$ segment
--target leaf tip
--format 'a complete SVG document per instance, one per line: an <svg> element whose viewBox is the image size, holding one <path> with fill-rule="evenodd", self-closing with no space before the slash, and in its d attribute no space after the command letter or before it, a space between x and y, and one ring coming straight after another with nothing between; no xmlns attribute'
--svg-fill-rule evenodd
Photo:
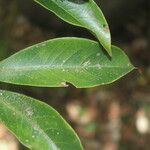
<svg viewBox="0 0 150 150"><path fill-rule="evenodd" d="M112 58L113 53L112 55L112 53L111 44L110 44L106 46L103 46L105 51L106 51L108 55Z"/></svg>
<svg viewBox="0 0 150 150"><path fill-rule="evenodd" d="M99 41L100 43L104 49L108 54L111 58L112 56L112 49L111 40L111 36L108 37L110 38L108 38L103 41L102 42L100 38Z"/></svg>

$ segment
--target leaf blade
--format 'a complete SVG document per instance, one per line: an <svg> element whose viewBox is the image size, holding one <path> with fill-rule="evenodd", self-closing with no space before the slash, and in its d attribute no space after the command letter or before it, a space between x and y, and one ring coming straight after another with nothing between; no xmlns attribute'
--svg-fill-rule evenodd
<svg viewBox="0 0 150 150"><path fill-rule="evenodd" d="M0 90L0 118L9 130L15 134L16 136L20 141L22 143L26 146L32 150L68 150L72 149L76 150L82 150L83 148L82 147L79 139L75 133L72 129L56 111L52 108L44 103L23 95L11 92Z"/></svg>
<svg viewBox="0 0 150 150"><path fill-rule="evenodd" d="M33 0L38 3L47 9L51 11L57 15L58 17L67 22L71 24L85 28L89 30L96 36L99 41L103 46L110 56L112 56L111 47L111 37L109 27L107 22L102 12L95 2L92 0L48 0L50 1L44 0Z"/></svg>
<svg viewBox="0 0 150 150"><path fill-rule="evenodd" d="M35 86L50 87L59 87L66 86L66 82L70 83L77 87L81 88L90 87L111 83L134 69L133 65L130 62L127 56L123 52L122 50L112 45L112 51L114 56L110 59L106 53L104 52L102 47L96 42L90 40L79 38L59 38L57 39L51 40L32 46L21 51L1 62L0 63L0 81L5 82L16 84L29 85Z"/></svg>

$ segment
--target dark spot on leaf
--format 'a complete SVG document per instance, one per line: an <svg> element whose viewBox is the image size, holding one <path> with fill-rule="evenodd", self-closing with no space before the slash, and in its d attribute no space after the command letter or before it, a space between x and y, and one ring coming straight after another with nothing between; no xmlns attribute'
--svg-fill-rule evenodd
<svg viewBox="0 0 150 150"><path fill-rule="evenodd" d="M105 24L103 24L103 28L104 28L108 25Z"/></svg>
<svg viewBox="0 0 150 150"><path fill-rule="evenodd" d="M108 25L104 24L103 27L103 31L108 32L109 32L109 28Z"/></svg>

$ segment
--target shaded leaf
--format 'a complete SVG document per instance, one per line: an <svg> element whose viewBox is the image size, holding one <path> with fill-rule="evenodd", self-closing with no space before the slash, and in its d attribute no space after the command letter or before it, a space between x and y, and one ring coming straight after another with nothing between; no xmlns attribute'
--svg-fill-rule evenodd
<svg viewBox="0 0 150 150"><path fill-rule="evenodd" d="M113 57L111 58L104 52L102 47L96 42L90 40L78 38L59 38L61 39L56 39L48 41L32 46L21 51L1 62L0 63L0 81L5 82L16 84L29 85L35 86L50 87L63 87L67 86L66 82L72 83L74 86L82 88L85 87L91 87L99 85L111 83L116 80L123 76L135 68L133 66L130 62L128 58L123 51L116 47L112 46Z"/></svg>
<svg viewBox="0 0 150 150"><path fill-rule="evenodd" d="M95 2L92 0L34 0L44 7L53 12L62 19L67 22L74 25L78 26L83 27L89 30L95 35L106 50L109 54L110 56L112 55L111 50L111 38L109 28L105 18L102 12Z"/></svg>
<svg viewBox="0 0 150 150"><path fill-rule="evenodd" d="M5 124L7 128L13 132L22 144L23 144L32 150L82 150L82 147L78 137L72 129L55 110L49 106L48 105L29 97L11 92L0 90L0 120Z"/></svg>

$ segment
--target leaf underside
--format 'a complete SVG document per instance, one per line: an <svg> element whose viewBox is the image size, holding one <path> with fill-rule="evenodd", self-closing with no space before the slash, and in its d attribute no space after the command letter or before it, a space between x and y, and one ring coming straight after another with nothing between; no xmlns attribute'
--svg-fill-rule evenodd
<svg viewBox="0 0 150 150"><path fill-rule="evenodd" d="M11 92L0 90L0 121L5 124L6 127L18 138L20 142L32 150L83 150L79 139L73 130L63 119L54 109L49 106L48 105L29 97L19 94Z"/></svg>
<svg viewBox="0 0 150 150"><path fill-rule="evenodd" d="M23 50L0 62L0 81L15 84L27 85L45 87L63 87L67 86L66 82L68 82L79 88L93 87L96 86L111 83L123 76L135 68L133 66L130 62L128 58L121 49L114 46L112 48L113 57L111 58L104 52L102 47L96 42L90 40L79 38L60 38L58 39L50 40L30 47Z"/></svg>
<svg viewBox="0 0 150 150"><path fill-rule="evenodd" d="M95 2L92 0L33 0L38 3L47 9L53 12L59 17L65 21L71 24L78 26L83 27L91 31L97 38L111 57L112 53L111 50L111 37L109 27L107 22L102 12Z"/></svg>

